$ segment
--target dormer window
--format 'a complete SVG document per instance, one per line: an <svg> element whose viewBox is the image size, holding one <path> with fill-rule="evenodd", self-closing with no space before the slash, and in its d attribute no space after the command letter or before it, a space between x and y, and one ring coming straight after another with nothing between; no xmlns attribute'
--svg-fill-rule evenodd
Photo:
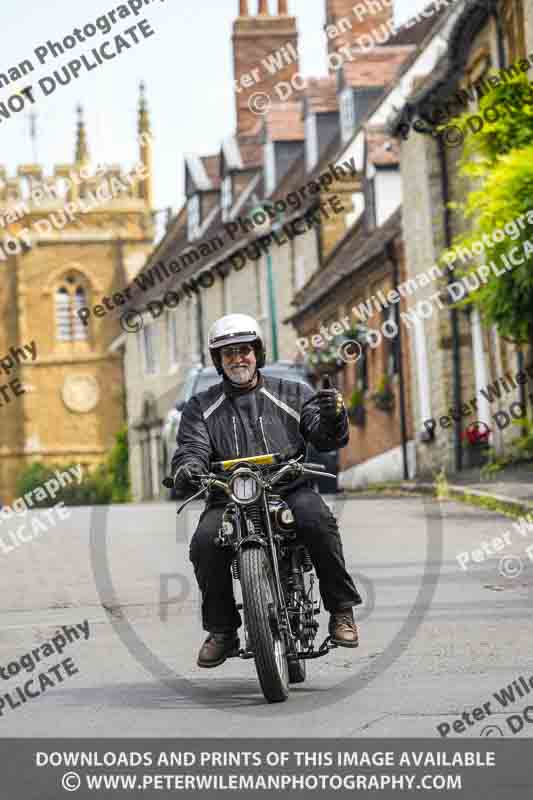
<svg viewBox="0 0 533 800"><path fill-rule="evenodd" d="M231 175L227 175L222 182L221 193L222 218L224 222L229 219L232 203L232 179Z"/></svg>
<svg viewBox="0 0 533 800"><path fill-rule="evenodd" d="M187 210L188 216L188 237L190 241L198 237L200 229L200 198L198 194L196 194L189 198Z"/></svg>
<svg viewBox="0 0 533 800"><path fill-rule="evenodd" d="M341 122L341 129L342 141L345 142L351 137L354 131L355 123L355 118L353 97L353 93L352 89L348 87L341 93L340 98Z"/></svg>
<svg viewBox="0 0 533 800"><path fill-rule="evenodd" d="M317 126L316 114L308 113L305 118L305 135L306 161L307 171L310 172L318 162L319 154L318 149Z"/></svg>

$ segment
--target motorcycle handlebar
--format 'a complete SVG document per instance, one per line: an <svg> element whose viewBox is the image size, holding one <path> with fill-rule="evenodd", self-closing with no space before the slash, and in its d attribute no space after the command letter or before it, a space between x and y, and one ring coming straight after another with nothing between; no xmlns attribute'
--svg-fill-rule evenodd
<svg viewBox="0 0 533 800"><path fill-rule="evenodd" d="M303 474L313 475L321 477L327 477L335 479L337 478L337 476L331 473L324 471L317 471L308 469L304 469Z"/></svg>
<svg viewBox="0 0 533 800"><path fill-rule="evenodd" d="M286 464L274 477L271 482L271 486L277 484L288 472L293 471L300 472L300 474L317 475L321 477L328 477L335 478L336 476L327 472L323 464L309 463L296 463ZM212 472L201 475L195 476L195 482L197 486L201 484L205 481L212 481L212 484L223 490L228 491L227 486L217 478L227 476L217 475ZM162 485L169 489L173 488L174 484L173 480L169 475L162 480ZM223 462L215 462L212 466L221 466Z"/></svg>

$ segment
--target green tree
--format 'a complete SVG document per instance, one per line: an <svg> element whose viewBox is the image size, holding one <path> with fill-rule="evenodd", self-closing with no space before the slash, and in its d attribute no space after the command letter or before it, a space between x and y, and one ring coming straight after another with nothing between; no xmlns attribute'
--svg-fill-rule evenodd
<svg viewBox="0 0 533 800"><path fill-rule="evenodd" d="M130 498L129 467L129 453L127 427L125 425L116 436L116 441L108 457L107 466L111 477L112 493L112 502L128 502Z"/></svg>
<svg viewBox="0 0 533 800"><path fill-rule="evenodd" d="M458 236L453 243L453 249L462 246L470 248L472 243L483 240L484 233L491 237L493 230L503 229L507 235L485 251L485 262L494 261L501 265L501 257L520 244L520 255L525 263L497 277L492 271L487 281L458 305L476 305L487 324L496 324L500 334L518 343L533 342L533 249L523 243L533 241L533 87L523 74L494 88L480 100L478 116L485 119L483 127L475 133L471 114L464 114L455 121L468 134L459 168L461 175L471 180L474 185L463 204L451 204L454 209L462 211L470 224L469 233ZM443 254L443 263L449 262L448 253ZM511 223L520 218L521 228ZM487 113L489 108L495 109L491 114ZM466 271L473 272L474 266Z"/></svg>

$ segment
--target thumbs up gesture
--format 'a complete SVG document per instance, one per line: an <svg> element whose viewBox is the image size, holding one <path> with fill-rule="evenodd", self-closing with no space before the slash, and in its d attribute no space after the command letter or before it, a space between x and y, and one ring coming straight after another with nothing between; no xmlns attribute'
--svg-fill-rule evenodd
<svg viewBox="0 0 533 800"><path fill-rule="evenodd" d="M323 377L322 389L316 394L315 398L318 402L321 420L325 422L333 422L342 415L344 408L344 404L342 396L336 389L332 387L331 381L328 374Z"/></svg>

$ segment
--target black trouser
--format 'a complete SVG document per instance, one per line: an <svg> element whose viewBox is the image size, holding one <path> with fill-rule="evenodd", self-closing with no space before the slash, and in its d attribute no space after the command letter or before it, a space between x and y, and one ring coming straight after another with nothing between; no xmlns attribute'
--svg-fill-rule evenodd
<svg viewBox="0 0 533 800"><path fill-rule="evenodd" d="M361 604L362 600L345 566L341 540L335 518L319 494L310 488L301 487L283 497L294 514L300 540L306 545L319 579L320 593L326 610L331 612ZM217 547L213 542L221 523L223 506L205 509L190 543L190 559L193 564L197 581L202 593L202 619L204 629L212 633L230 632L240 627L242 621L234 600L231 570L233 549Z"/></svg>

